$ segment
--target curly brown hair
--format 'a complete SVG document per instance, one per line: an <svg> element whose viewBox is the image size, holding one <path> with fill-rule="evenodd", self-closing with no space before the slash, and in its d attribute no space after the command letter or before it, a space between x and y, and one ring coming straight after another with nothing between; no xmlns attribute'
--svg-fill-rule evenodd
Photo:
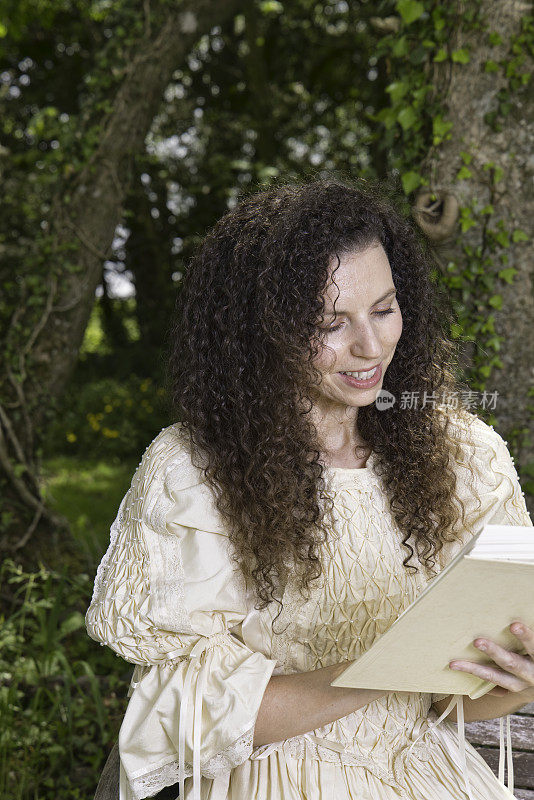
<svg viewBox="0 0 534 800"><path fill-rule="evenodd" d="M328 534L327 514L333 509L325 480L317 431L310 419L310 388L321 383L321 374L312 363L322 344L320 328L331 259L380 241L388 257L403 319L403 330L382 385L398 399L404 392L438 398L438 391L461 395L464 387L458 378L457 350L448 333L453 314L447 298L431 278L435 264L429 244L400 207L400 195L387 183L319 178L303 183L286 183L247 196L215 224L192 259L177 299L176 315L169 331L166 380L174 413L179 420L191 453L197 454L233 544L234 557L247 581L253 582L259 610L280 599L290 569L298 575L301 594L321 572L319 551ZM444 542L456 538L452 531L459 515L455 499L456 474L449 458L458 456L457 443L447 435L449 420L440 404L401 408L400 402L380 413L374 403L358 408L357 430L375 453L375 466L406 547L405 567L418 571L408 562L415 552L407 540L413 535L420 563L431 567Z"/></svg>

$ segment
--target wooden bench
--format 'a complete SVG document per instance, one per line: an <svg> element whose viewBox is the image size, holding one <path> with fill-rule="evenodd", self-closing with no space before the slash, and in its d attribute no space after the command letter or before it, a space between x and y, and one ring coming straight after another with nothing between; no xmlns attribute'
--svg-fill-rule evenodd
<svg viewBox="0 0 534 800"><path fill-rule="evenodd" d="M514 795L521 800L534 800L534 702L525 706L511 717L511 735L513 754L514 780ZM482 756L492 769L494 773L498 775L500 720L496 719L467 723L465 727L466 738Z"/></svg>
<svg viewBox="0 0 534 800"><path fill-rule="evenodd" d="M520 800L534 800L534 704L533 702L511 716L511 734L513 753L514 777L514 796ZM500 719L483 721L467 723L465 727L466 738L482 756L497 776L498 772ZM107 760L98 785L94 800L118 800L119 790L119 763L118 744L115 744ZM176 800L179 789L175 786L164 789L155 796L155 800Z"/></svg>

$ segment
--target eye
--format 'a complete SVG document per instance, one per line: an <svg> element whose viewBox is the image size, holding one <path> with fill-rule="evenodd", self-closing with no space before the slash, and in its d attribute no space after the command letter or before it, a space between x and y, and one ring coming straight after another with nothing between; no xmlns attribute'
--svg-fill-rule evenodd
<svg viewBox="0 0 534 800"><path fill-rule="evenodd" d="M392 313L395 313L395 309L390 308L380 311L374 312L377 316L384 317ZM322 332L329 333L334 332L338 330L342 327L342 323L337 325L329 328L321 328Z"/></svg>
<svg viewBox="0 0 534 800"><path fill-rule="evenodd" d="M394 309L390 308L385 310L374 312L379 316L386 316L387 314L394 313Z"/></svg>

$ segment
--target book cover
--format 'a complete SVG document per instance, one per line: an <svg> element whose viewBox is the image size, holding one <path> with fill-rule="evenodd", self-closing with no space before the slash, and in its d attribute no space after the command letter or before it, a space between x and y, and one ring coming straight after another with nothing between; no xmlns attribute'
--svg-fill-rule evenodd
<svg viewBox="0 0 534 800"><path fill-rule="evenodd" d="M496 685L469 673L451 670L448 665L451 660L464 660L494 665L494 661L471 644L478 637L488 638L505 648L523 654L527 653L519 639L510 632L509 625L517 619L534 628L534 526L488 526L470 541L384 633L369 648L332 682L331 686L468 695L472 700L482 696ZM485 531L490 535L478 550L484 557L476 557L476 541ZM507 536L515 536L516 546L507 547ZM500 555L487 556L500 550Z"/></svg>

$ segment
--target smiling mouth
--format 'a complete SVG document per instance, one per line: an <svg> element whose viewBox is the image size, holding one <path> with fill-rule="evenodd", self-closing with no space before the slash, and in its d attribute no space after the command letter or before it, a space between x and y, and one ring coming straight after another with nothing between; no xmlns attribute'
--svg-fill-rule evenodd
<svg viewBox="0 0 534 800"><path fill-rule="evenodd" d="M366 369L347 371L340 371L341 374L345 374L354 375L354 377L356 377L355 373L366 374L374 371L379 367L382 362L379 362L379 363L373 366Z"/></svg>

